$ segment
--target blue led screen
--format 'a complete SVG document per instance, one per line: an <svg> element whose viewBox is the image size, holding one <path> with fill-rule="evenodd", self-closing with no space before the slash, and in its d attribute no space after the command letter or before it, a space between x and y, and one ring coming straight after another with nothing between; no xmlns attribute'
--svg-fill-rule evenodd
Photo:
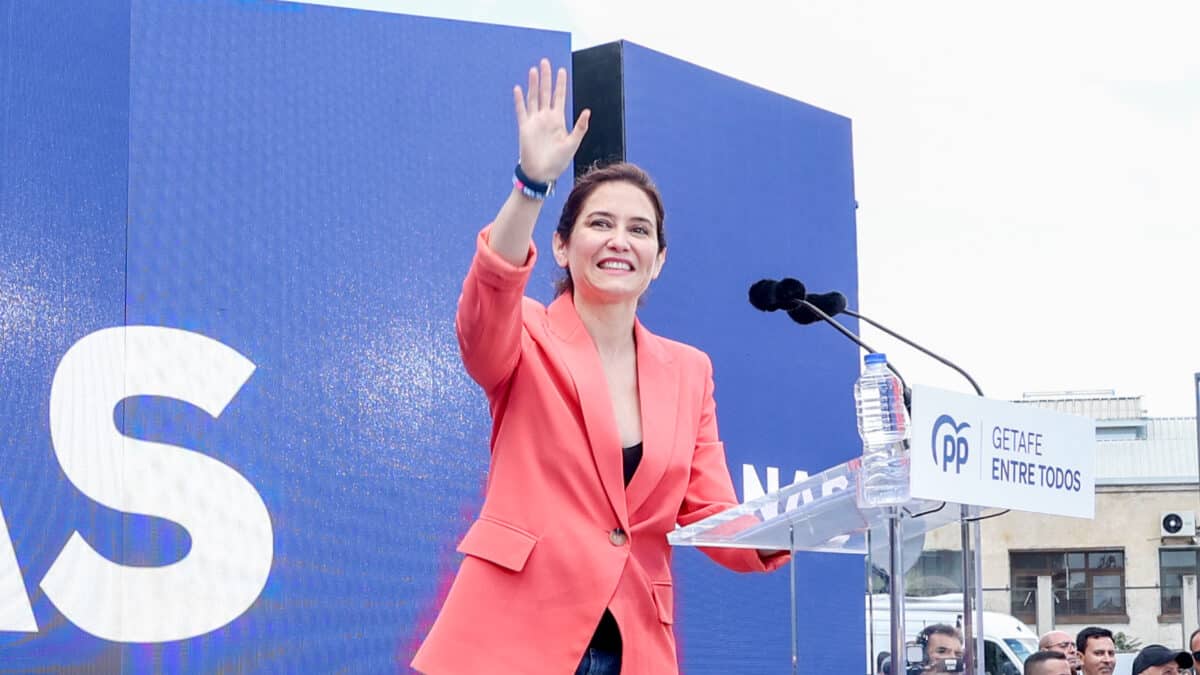
<svg viewBox="0 0 1200 675"><path fill-rule="evenodd" d="M0 151L0 445L5 461L0 476L0 669L80 672L405 671L458 565L455 545L476 514L485 478L489 422L485 400L458 363L452 312L477 232L504 199L516 148L510 88L540 55L569 64L568 34L304 5L233 0L166 0L72 4L0 1L10 26L0 47L4 70ZM721 425L739 495L747 473L815 471L852 456L854 350L826 331L801 332L782 317L756 314L745 302L746 286L759 277L792 275L854 296L856 275L849 121L636 46L624 45L626 156L652 171L666 196L671 255L642 312L652 330L705 348L714 358ZM786 575L741 578L686 550L677 554L681 656L684 672L767 672L784 668L788 655ZM805 642L861 634L861 560L852 557L801 556ZM546 255L530 285L530 294L549 301L554 275ZM823 672L822 656L802 653L803 672ZM549 250L548 218L536 234L539 247Z"/></svg>

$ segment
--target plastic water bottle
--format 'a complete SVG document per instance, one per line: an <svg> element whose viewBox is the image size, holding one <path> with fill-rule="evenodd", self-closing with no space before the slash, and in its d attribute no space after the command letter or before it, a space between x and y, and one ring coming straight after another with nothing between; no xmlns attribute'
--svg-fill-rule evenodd
<svg viewBox="0 0 1200 675"><path fill-rule="evenodd" d="M902 504L910 500L910 461L907 441L910 432L908 414L904 404L903 388L898 378L886 366L887 362L884 354L874 353L865 356L865 370L855 384L858 430L863 442L863 446L857 496L859 506L866 508Z"/></svg>

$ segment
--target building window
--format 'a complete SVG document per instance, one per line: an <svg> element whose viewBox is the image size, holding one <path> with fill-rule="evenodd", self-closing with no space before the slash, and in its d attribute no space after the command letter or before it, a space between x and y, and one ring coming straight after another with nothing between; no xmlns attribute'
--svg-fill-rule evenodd
<svg viewBox="0 0 1200 675"><path fill-rule="evenodd" d="M1146 440L1147 435L1145 425L1140 426L1122 426L1104 427L1098 426L1095 430L1096 441L1125 441Z"/></svg>
<svg viewBox="0 0 1200 675"><path fill-rule="evenodd" d="M1187 574L1200 575L1200 549L1160 549L1161 614L1167 616L1179 616L1182 612L1182 577Z"/></svg>
<svg viewBox="0 0 1200 675"><path fill-rule="evenodd" d="M924 550L914 565L908 571L905 578L906 593L911 596L932 596L950 593L962 593L962 552L957 550Z"/></svg>
<svg viewBox="0 0 1200 675"><path fill-rule="evenodd" d="M1061 623L1085 623L1101 620L1125 619L1126 613L1124 590L1124 555L1122 549L1105 550L1033 551L1010 553L1012 615L1028 623L1036 622L1037 577L1051 576L1051 587L1055 602L1055 621Z"/></svg>
<svg viewBox="0 0 1200 675"><path fill-rule="evenodd" d="M928 597L962 592L962 553L957 550L925 550L905 575L905 595L916 597ZM886 562L866 556L866 561L871 572L870 593L888 593L890 589L889 575L885 567Z"/></svg>

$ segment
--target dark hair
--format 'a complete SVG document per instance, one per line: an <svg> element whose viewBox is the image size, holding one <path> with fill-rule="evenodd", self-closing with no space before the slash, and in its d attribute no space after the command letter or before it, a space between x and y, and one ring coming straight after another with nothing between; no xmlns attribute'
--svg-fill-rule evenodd
<svg viewBox="0 0 1200 675"><path fill-rule="evenodd" d="M648 173L636 165L628 162L618 162L603 166L594 165L577 179L565 202L555 231L564 244L569 242L574 226L587 199L600 185L610 182L626 182L642 190L650 200L656 215L656 234L660 253L666 247L665 232L665 214L661 195ZM568 268L564 276L555 282L556 296L573 291L573 281Z"/></svg>
<svg viewBox="0 0 1200 675"><path fill-rule="evenodd" d="M1197 635L1200 635L1200 628L1198 628L1192 632L1188 639L1187 645L1186 647L1187 651L1191 652L1192 650L1191 646Z"/></svg>
<svg viewBox="0 0 1200 675"><path fill-rule="evenodd" d="M1064 660L1068 660L1065 654L1056 650L1041 650L1031 655L1024 663L1024 675L1037 675L1033 666L1047 661Z"/></svg>
<svg viewBox="0 0 1200 675"><path fill-rule="evenodd" d="M1102 638L1113 639L1113 633L1109 630L1101 627L1091 626L1082 630L1077 634L1076 641L1077 650L1081 653L1085 652L1088 640L1095 638Z"/></svg>

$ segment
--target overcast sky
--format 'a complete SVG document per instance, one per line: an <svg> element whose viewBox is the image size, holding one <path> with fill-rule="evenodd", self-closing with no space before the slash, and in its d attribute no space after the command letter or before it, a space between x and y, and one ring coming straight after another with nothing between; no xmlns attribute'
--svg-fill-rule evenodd
<svg viewBox="0 0 1200 675"><path fill-rule="evenodd" d="M991 398L1019 398L1023 392L1110 389L1121 395L1143 395L1150 415L1195 415L1194 373L1200 369L1200 87L1200 2L965 2L815 1L659 2L652 0L337 0L328 4L570 32L574 49L624 39L849 117L853 123L860 260L860 311L954 359L972 373ZM888 348L910 381L963 390L960 378L904 349ZM888 341L864 328L864 339L881 347Z"/></svg>

